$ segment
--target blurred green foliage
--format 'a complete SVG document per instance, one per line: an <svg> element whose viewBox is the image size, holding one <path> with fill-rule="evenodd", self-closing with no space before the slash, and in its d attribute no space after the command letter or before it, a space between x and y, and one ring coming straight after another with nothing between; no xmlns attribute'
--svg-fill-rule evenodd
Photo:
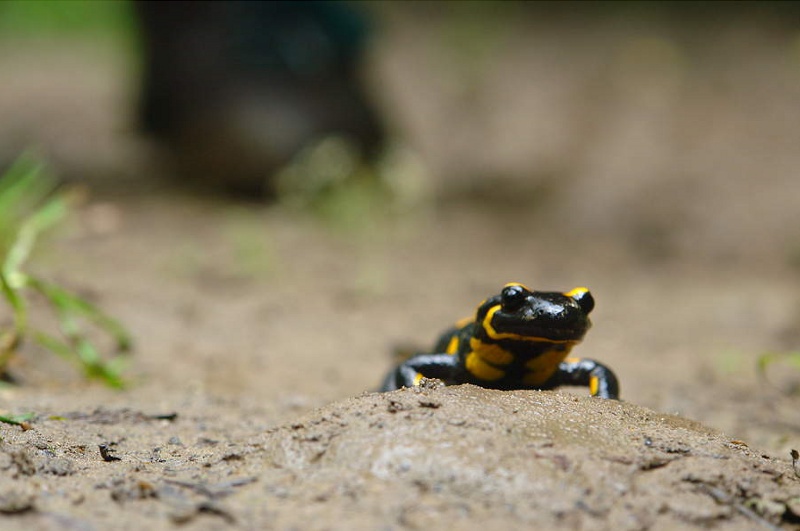
<svg viewBox="0 0 800 531"><path fill-rule="evenodd" d="M759 375L763 381L768 382L777 387L786 394L797 396L800 395L800 382L798 382L798 376L800 376L800 351L780 351L778 352L768 352L761 355L757 361L757 370ZM781 385L776 382L769 375L770 369L772 369L773 376L781 376Z"/></svg>
<svg viewBox="0 0 800 531"><path fill-rule="evenodd" d="M16 36L60 36L69 35L92 36L100 35L115 36L132 36L135 32L135 22L132 2L104 0L3 0L0 4L0 34Z"/></svg>
<svg viewBox="0 0 800 531"><path fill-rule="evenodd" d="M29 412L21 414L13 415L0 415L0 422L8 424L20 426L27 430L30 426L29 421L34 419L37 414Z"/></svg>
<svg viewBox="0 0 800 531"><path fill-rule="evenodd" d="M131 343L130 335L121 324L84 299L29 271L28 262L41 235L60 224L71 208L70 197L57 189L57 182L34 157L23 156L0 179L0 293L11 312L11 322L0 325L0 374L6 375L9 363L25 340L32 340L79 367L88 378L99 379L111 387L120 388L124 385L121 373L127 358L117 355L129 351ZM33 327L30 322L31 294L40 295L55 312L59 330L56 334ZM93 340L98 330L113 337L116 352L112 356L104 355Z"/></svg>
<svg viewBox="0 0 800 531"><path fill-rule="evenodd" d="M305 149L295 157L294 161L280 171L276 177L278 196L283 204L296 209L309 211L323 219L327 225L350 232L372 226L371 220L386 206L388 199L385 188L370 166L363 159L356 145L345 138L330 136Z"/></svg>
<svg viewBox="0 0 800 531"><path fill-rule="evenodd" d="M275 177L277 195L281 204L295 210L309 212L323 221L329 227L350 234L377 234L383 240L382 231L387 225L420 213L431 199L428 171L414 153L399 146L388 146L377 160L370 160L361 153L357 145L348 139L337 135L331 135L307 147L297 154L291 163L280 170Z"/></svg>

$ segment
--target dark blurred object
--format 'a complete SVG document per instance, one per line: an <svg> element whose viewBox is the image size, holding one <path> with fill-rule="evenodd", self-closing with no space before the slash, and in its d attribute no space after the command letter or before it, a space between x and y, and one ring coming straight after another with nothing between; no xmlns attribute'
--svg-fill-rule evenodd
<svg viewBox="0 0 800 531"><path fill-rule="evenodd" d="M357 71L367 36L367 24L363 14L344 2L246 2L136 2L144 39L144 84L141 106L142 127L165 143L172 153L178 173L193 180L205 181L247 194L271 193L271 176L304 146L331 133L344 134L362 148L367 156L377 151L382 143L383 130L364 93Z"/></svg>

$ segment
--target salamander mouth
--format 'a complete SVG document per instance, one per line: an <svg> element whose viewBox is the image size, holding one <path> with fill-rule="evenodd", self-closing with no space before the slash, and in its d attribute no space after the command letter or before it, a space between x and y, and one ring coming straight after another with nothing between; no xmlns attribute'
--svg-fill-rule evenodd
<svg viewBox="0 0 800 531"><path fill-rule="evenodd" d="M548 300L536 299L528 304L511 311L498 304L489 308L481 323L486 334L492 339L501 340L564 342L575 342L580 341L591 326L588 316L576 307L572 308L564 304L559 304Z"/></svg>
<svg viewBox="0 0 800 531"><path fill-rule="evenodd" d="M588 322L581 323L580 326L574 326L575 323L571 323L571 326L560 326L554 323L550 323L546 326L533 326L531 322L520 321L515 325L508 323L499 324L486 330L489 337L500 340L505 339L527 341L568 342L578 342L583 338L590 326Z"/></svg>
<svg viewBox="0 0 800 531"><path fill-rule="evenodd" d="M541 338L548 341L580 341L586 333L586 329L570 328L552 328L542 329L526 327L521 327L517 334L524 337L537 338Z"/></svg>

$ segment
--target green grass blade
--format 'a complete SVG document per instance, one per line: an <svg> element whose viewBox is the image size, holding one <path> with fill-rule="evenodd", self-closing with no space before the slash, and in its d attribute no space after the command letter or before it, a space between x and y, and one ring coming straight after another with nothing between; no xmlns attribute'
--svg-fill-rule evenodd
<svg viewBox="0 0 800 531"><path fill-rule="evenodd" d="M84 337L78 337L75 346L75 350L81 363L85 367L92 367L102 364L102 358L99 352L89 340Z"/></svg>
<svg viewBox="0 0 800 531"><path fill-rule="evenodd" d="M68 361L73 362L77 362L77 357L71 347L64 342L47 333L39 331L35 331L33 334L34 341L50 351L58 355Z"/></svg>
<svg viewBox="0 0 800 531"><path fill-rule="evenodd" d="M4 272L0 269L0 291L2 291L3 297L12 309L13 314L14 326L18 333L24 335L27 325L27 307L25 301L16 288L11 285Z"/></svg>
<svg viewBox="0 0 800 531"><path fill-rule="evenodd" d="M132 343L132 339L129 333L121 323L107 314L91 303L51 283L46 282L36 277L29 277L29 285L44 296L60 311L83 316L103 329L113 337L119 351L126 352L130 350ZM77 332L73 327L68 326L68 335Z"/></svg>
<svg viewBox="0 0 800 531"><path fill-rule="evenodd" d="M0 212L18 212L25 209L29 209L55 189L55 181L48 177L43 177L43 164L27 156L22 156L7 170L0 180Z"/></svg>
<svg viewBox="0 0 800 531"><path fill-rule="evenodd" d="M22 156L0 179L0 249L6 254L17 238L17 234L27 217L39 207L57 188L56 180L43 172L43 165L30 157Z"/></svg>
<svg viewBox="0 0 800 531"><path fill-rule="evenodd" d="M0 270L0 287L3 297L12 309L13 320L13 324L10 330L3 331L0 335L0 374L5 372L8 363L15 353L21 340L25 335L27 327L27 307L23 298L7 281L4 274Z"/></svg>
<svg viewBox="0 0 800 531"><path fill-rule="evenodd" d="M14 415L0 415L0 422L8 424L21 426L26 427L28 422L36 417L36 414L32 412L27 413L20 414Z"/></svg>
<svg viewBox="0 0 800 531"><path fill-rule="evenodd" d="M77 343L76 348L79 358L85 374L88 378L101 380L110 387L119 389L124 387L125 383L118 369L118 364L112 364L108 362L104 362L100 354L91 343L91 342L84 338L80 338Z"/></svg>
<svg viewBox="0 0 800 531"><path fill-rule="evenodd" d="M27 260L40 234L56 224L65 217L68 209L65 199L61 197L54 197L25 220L18 232L14 242L8 251L3 266L3 271L10 277L20 271Z"/></svg>
<svg viewBox="0 0 800 531"><path fill-rule="evenodd" d="M104 361L100 354L90 341L80 335L70 338L70 344L42 331L35 331L34 340L40 345L81 368L87 378L100 380L110 387L120 389L127 385L121 373L126 367L125 358L114 358L109 361Z"/></svg>
<svg viewBox="0 0 800 531"><path fill-rule="evenodd" d="M760 355L757 361L757 369L759 374L765 375L768 368L770 366L777 362L783 361L796 368L800 369L800 351L793 351L789 352L770 352Z"/></svg>

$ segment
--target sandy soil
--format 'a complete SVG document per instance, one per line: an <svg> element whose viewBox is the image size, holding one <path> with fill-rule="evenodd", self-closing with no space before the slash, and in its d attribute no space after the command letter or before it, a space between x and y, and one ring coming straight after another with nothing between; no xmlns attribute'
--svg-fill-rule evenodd
<svg viewBox="0 0 800 531"><path fill-rule="evenodd" d="M800 32L781 14L722 18L709 28L610 15L564 26L515 15L479 39L462 40L488 19L486 14L450 13L445 32L437 12L408 22L409 13L391 11L376 56L373 80L387 115L429 167L431 196L422 195L402 216L366 212L358 228L339 228L324 220L277 205L244 204L179 188L160 178L148 145L130 131L130 102L135 86L125 63L102 47L3 44L0 67L15 74L0 89L0 145L5 153L37 140L60 173L87 186L90 199L35 264L38 271L84 294L128 324L136 339L129 389L118 393L86 381L53 355L28 346L14 365L20 384L0 390L0 408L9 413L35 412L30 431L0 424L0 517L3 529L217 528L276 529L524 528L669 529L675 528L790 529L800 525L800 485L788 451L800 445L800 409L794 394L800 373L790 366L771 366L768 382L756 374L759 355L797 349L800 300L798 285L800 128ZM371 394L390 365L392 348L400 344L429 345L443 328L512 279L546 290L589 285L597 301L593 329L575 352L607 362L620 377L624 402L591 400L584 391L494 393L469 386Z"/></svg>

